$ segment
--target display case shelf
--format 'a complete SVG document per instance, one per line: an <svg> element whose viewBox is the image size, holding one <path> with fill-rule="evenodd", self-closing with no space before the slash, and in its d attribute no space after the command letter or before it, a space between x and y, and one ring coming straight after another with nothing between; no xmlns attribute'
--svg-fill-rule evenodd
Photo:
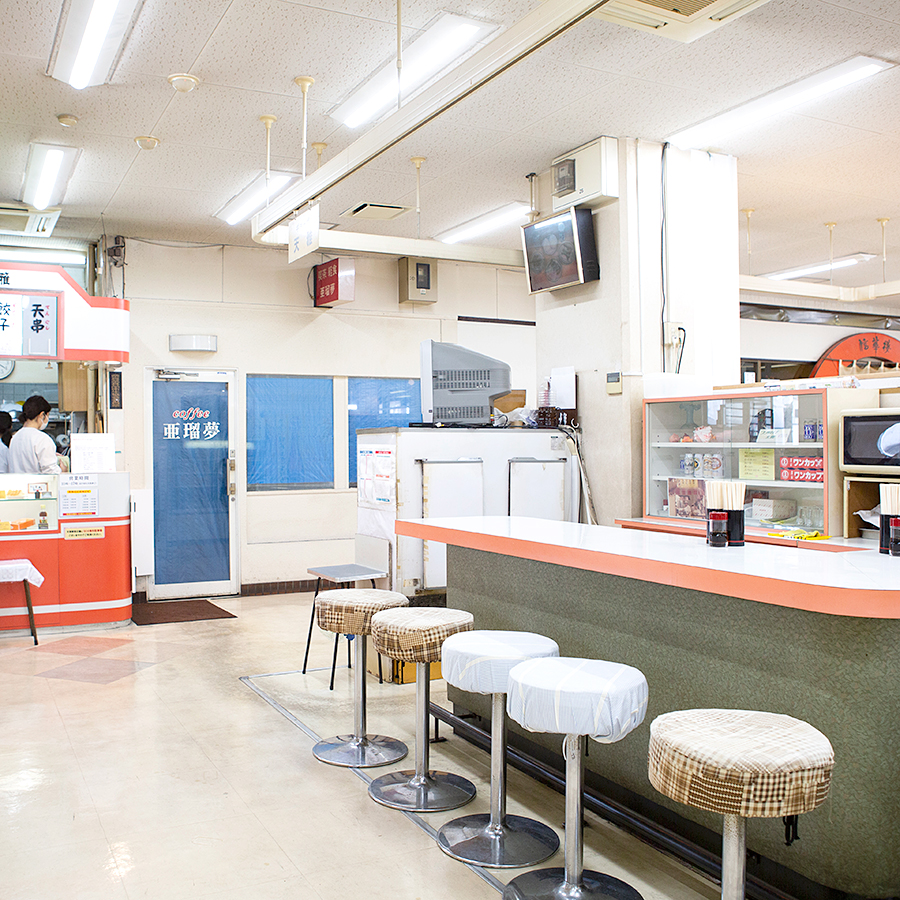
<svg viewBox="0 0 900 900"><path fill-rule="evenodd" d="M757 520L751 515L753 499L785 502L824 522L829 534L843 534L842 487L837 469L838 425L842 409L877 407L878 393L870 390L813 388L796 390L724 392L705 396L650 400L644 402L644 517L665 518L671 523L691 524L692 518L670 515L669 492L690 494L690 502L679 499L679 510L690 509L694 523L705 515L705 505L696 503L696 496L705 494L706 480L740 480L747 486L746 505L748 524ZM823 472L823 481L802 480L807 471Z"/></svg>

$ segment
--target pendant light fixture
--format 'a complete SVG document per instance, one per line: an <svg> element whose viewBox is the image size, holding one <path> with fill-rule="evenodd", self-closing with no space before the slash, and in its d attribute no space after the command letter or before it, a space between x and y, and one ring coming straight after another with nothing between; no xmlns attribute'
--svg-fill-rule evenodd
<svg viewBox="0 0 900 900"><path fill-rule="evenodd" d="M883 282L886 282L886 224L890 221L890 217L881 217L876 220L881 225L882 247L882 268Z"/></svg>
<svg viewBox="0 0 900 900"><path fill-rule="evenodd" d="M301 178L305 181L306 175L307 137L308 113L308 92L311 85L314 84L314 78L307 76L298 76L294 80L297 85L301 87L302 93L302 136L301 147L302 169Z"/></svg>
<svg viewBox="0 0 900 900"><path fill-rule="evenodd" d="M324 150L327 148L328 144L324 142L318 141L312 143L311 146L315 151L317 156L317 171L321 164L321 158Z"/></svg>
<svg viewBox="0 0 900 900"><path fill-rule="evenodd" d="M414 156L409 159L415 165L416 173L416 212L417 216L416 237L420 239L420 215L421 211L420 206L420 183L421 167L427 158L420 156Z"/></svg>
<svg viewBox="0 0 900 900"><path fill-rule="evenodd" d="M752 274L752 254L751 237L750 218L755 209L756 208L745 208L740 211L746 216L747 246L747 255L748 259L747 272L748 276Z"/></svg>

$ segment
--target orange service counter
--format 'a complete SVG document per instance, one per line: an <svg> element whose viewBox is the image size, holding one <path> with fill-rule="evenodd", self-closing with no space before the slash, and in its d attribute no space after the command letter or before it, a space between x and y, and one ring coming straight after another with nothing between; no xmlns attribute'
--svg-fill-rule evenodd
<svg viewBox="0 0 900 900"><path fill-rule="evenodd" d="M44 578L42 585L30 587L36 628L61 627L67 628L129 621L131 617L132 589L130 539L130 486L127 472L69 475L0 475L0 560L28 559ZM22 582L0 583L0 631L29 629L25 595Z"/></svg>

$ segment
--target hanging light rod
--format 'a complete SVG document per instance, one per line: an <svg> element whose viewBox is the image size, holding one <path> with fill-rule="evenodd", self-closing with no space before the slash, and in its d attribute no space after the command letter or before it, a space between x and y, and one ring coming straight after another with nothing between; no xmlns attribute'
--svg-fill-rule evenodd
<svg viewBox="0 0 900 900"><path fill-rule="evenodd" d="M767 274L763 276L772 280L789 280L827 272L856 265L861 262L867 261L875 258L876 254L858 252L854 254L815 264Z"/></svg>
<svg viewBox="0 0 900 900"><path fill-rule="evenodd" d="M528 220L530 209L530 204L516 201L477 217L457 227L436 236L437 240L449 244L466 242L507 226L524 224Z"/></svg>
<svg viewBox="0 0 900 900"><path fill-rule="evenodd" d="M108 81L116 65L142 5L143 0L68 0L62 6L47 74L58 80L66 82L76 89L102 84Z"/></svg>
<svg viewBox="0 0 900 900"><path fill-rule="evenodd" d="M434 22L405 49L399 85L403 96L407 96L496 29L497 25L446 12L440 14ZM356 128L383 114L397 101L397 69L395 61L390 61L380 68L358 89L332 111L331 116L351 128Z"/></svg>
<svg viewBox="0 0 900 900"><path fill-rule="evenodd" d="M820 98L892 67L894 64L870 57L857 56L840 64L748 102L712 118L670 136L669 142L683 149L706 149L733 135L758 125L766 119L792 110L801 105Z"/></svg>

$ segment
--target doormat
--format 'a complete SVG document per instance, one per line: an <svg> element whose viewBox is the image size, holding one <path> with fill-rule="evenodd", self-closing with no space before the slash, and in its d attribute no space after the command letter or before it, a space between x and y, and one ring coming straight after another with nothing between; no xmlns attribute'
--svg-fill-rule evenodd
<svg viewBox="0 0 900 900"><path fill-rule="evenodd" d="M132 621L137 625L146 625L183 622L237 617L233 614L204 599L196 599L181 601L157 601L132 604Z"/></svg>

